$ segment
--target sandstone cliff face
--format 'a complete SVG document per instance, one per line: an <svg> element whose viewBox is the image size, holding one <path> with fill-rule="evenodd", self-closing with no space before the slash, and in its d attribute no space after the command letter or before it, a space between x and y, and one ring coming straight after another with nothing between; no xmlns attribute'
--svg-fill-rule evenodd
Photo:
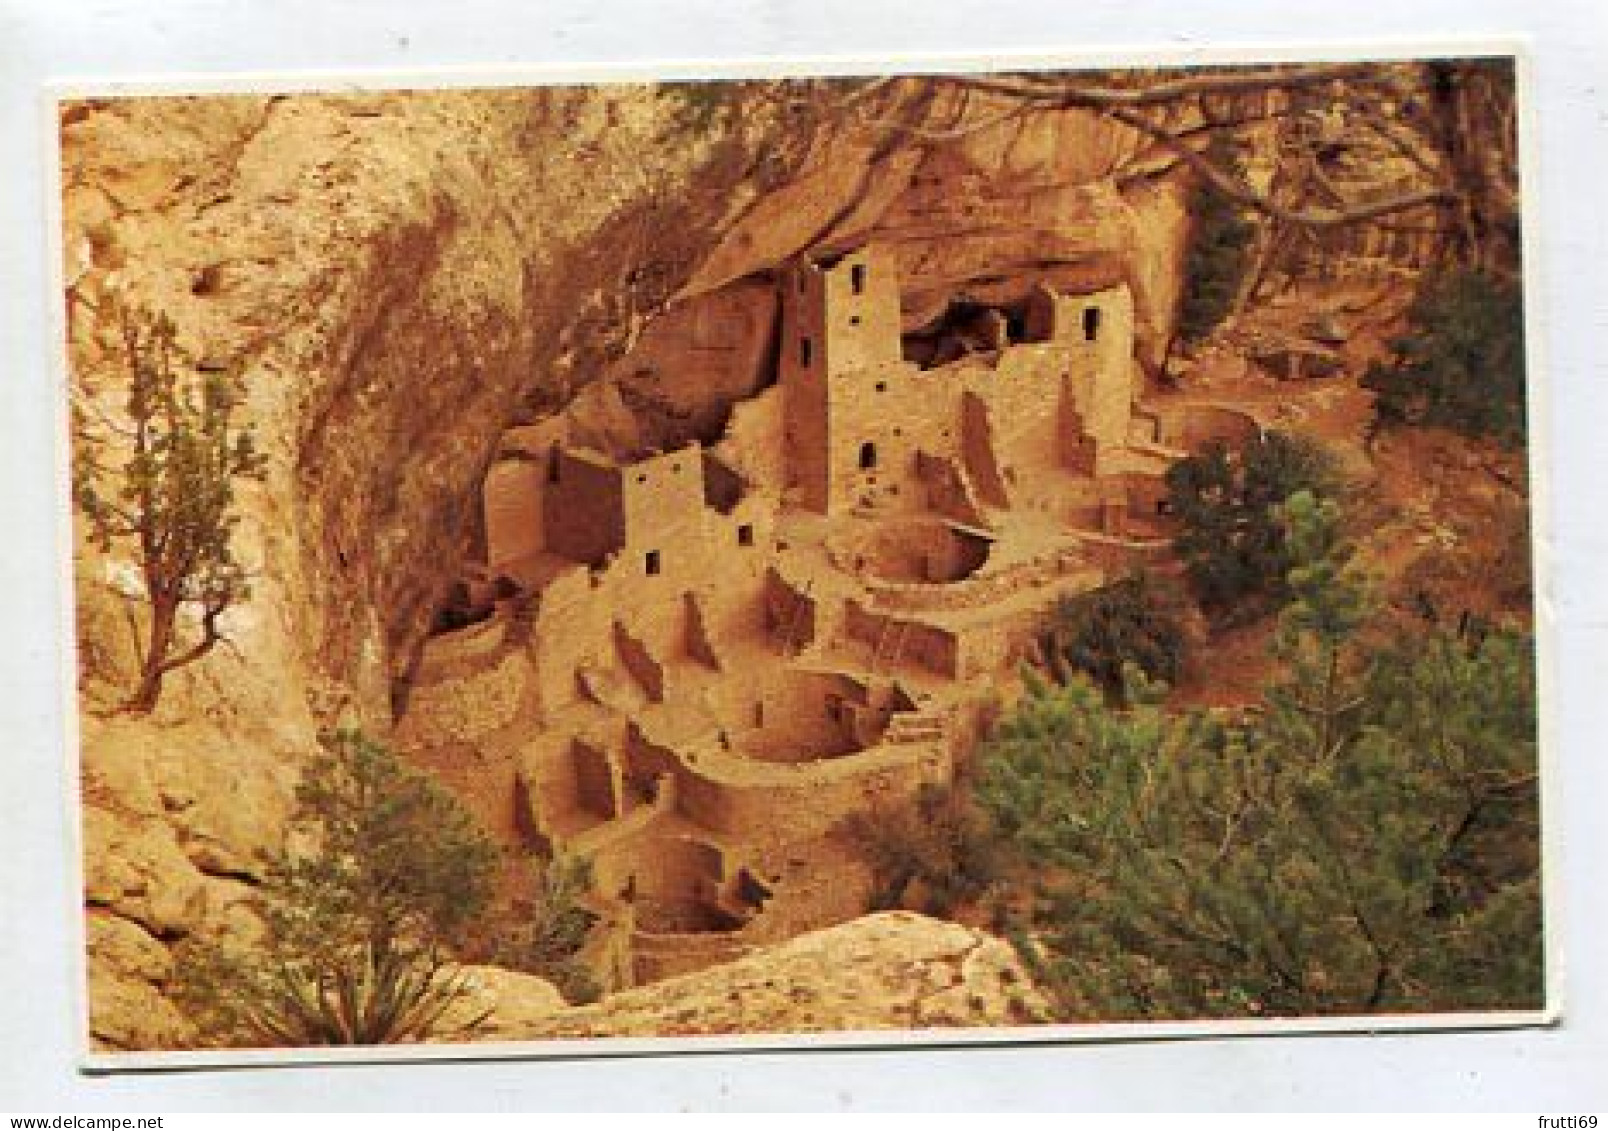
<svg viewBox="0 0 1608 1131"><path fill-rule="evenodd" d="M958 297L994 298L1037 281L1129 280L1137 292L1146 342L1163 336L1176 292L1183 217L1173 185L1119 189L1109 175L1134 139L1070 110L937 142L919 131L955 109L917 92L843 111L818 87L791 98L741 86L711 105L706 96L626 87L323 96L123 99L71 104L62 119L69 357L74 401L91 436L116 428L125 397L113 303L162 311L175 321L185 363L239 366L268 471L262 483L244 485L236 550L252 573L253 597L224 618L230 644L172 675L159 712L141 720L110 712L130 682L140 590L125 553L78 546L85 844L93 1036L111 1049L184 1042L187 1028L160 993L172 970L166 944L192 934L244 930L238 905L282 833L298 769L319 724L344 709L383 731L433 609L474 531L473 499L501 431L570 402L587 386L627 441L655 445L718 427L725 406L762 381L773 317L767 287L743 282L797 254L875 238L891 244L914 283L905 322L917 326ZM784 978L766 989L761 955L740 979L751 1002L700 1021L670 1019L647 1000L607 1004L573 1024L594 1032L738 1025L743 1009L773 1028L857 1027L850 1004L804 1006ZM675 363L673 323L715 291L746 328L727 370L702 374ZM941 985L917 979L897 992L895 975L864 987L873 1011L916 1000L920 1017L941 1024ZM961 971L970 944L932 927L933 971ZM854 946L892 951L906 928L879 921ZM846 965L807 947L794 953L802 972Z"/></svg>

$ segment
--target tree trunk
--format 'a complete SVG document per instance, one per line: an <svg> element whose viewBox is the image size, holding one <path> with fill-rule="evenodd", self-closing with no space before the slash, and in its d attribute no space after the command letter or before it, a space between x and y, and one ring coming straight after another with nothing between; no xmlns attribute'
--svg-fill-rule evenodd
<svg viewBox="0 0 1608 1131"><path fill-rule="evenodd" d="M177 601L163 596L151 600L152 623L143 659L140 681L134 693L125 704L125 709L132 713L149 714L158 702L166 669L166 659L171 648L178 606Z"/></svg>
<svg viewBox="0 0 1608 1131"><path fill-rule="evenodd" d="M1268 218L1261 229L1263 238L1258 239L1251 266L1245 273L1225 321L1230 321L1240 318L1254 303L1259 292L1270 276L1275 264L1283 254L1288 241L1288 228L1276 218Z"/></svg>

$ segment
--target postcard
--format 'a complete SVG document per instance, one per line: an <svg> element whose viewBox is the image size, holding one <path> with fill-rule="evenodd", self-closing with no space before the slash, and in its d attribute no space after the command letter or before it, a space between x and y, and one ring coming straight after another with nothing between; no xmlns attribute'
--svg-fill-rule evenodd
<svg viewBox="0 0 1608 1131"><path fill-rule="evenodd" d="M1553 1015L1544 945L1530 428L1537 375L1527 363L1519 62L1512 53L1371 57L1320 53L1095 70L1068 58L824 70L803 63L647 74L598 69L497 81L68 92L57 103L74 615L87 1064L99 1068L300 1058L502 1055L1540 1024Z"/></svg>

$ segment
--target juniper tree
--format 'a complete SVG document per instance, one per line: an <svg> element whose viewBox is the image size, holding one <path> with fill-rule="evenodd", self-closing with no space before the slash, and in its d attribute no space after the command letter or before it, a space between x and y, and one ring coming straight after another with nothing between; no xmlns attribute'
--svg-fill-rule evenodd
<svg viewBox="0 0 1608 1131"><path fill-rule="evenodd" d="M176 355L174 324L164 315L153 316L126 310L120 312L123 361L128 382L127 425L114 431L121 450L107 451L81 438L75 454L74 490L92 540L106 553L116 541L133 540L149 615L136 687L124 706L141 714L155 708L167 672L200 659L224 638L218 621L227 609L249 596L247 577L230 547L237 523L235 481L257 475L262 467L250 426L236 419L243 394L238 374L214 371L183 372ZM187 607L199 614L198 632L186 641L180 630L179 615ZM102 457L110 454L111 467L103 466Z"/></svg>
<svg viewBox="0 0 1608 1131"><path fill-rule="evenodd" d="M343 729L324 735L320 754L308 764L297 793L296 840L275 857L251 905L262 924L261 936L250 950L192 944L182 956L178 997L211 1043L289 1046L382 1044L427 1038L466 988L454 955L491 901L498 852L455 799L357 730Z"/></svg>

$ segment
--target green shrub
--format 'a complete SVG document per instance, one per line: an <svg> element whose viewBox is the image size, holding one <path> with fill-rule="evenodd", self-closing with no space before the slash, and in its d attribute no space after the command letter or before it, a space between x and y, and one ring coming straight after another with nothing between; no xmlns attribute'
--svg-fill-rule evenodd
<svg viewBox="0 0 1608 1131"><path fill-rule="evenodd" d="M1262 714L1234 727L1199 714L1171 715L1141 690L1130 709L1116 710L1087 682L1058 686L1037 681L981 748L977 799L1001 843L1002 871L1025 886L1011 932L1064 1020L1171 1019L1534 1008L1542 1002L1542 952L1539 908L1535 716L1529 638L1497 633L1473 643L1440 633L1403 640L1346 667L1351 698L1317 721L1303 709L1322 691L1305 687L1270 696Z"/></svg>
<svg viewBox="0 0 1608 1131"><path fill-rule="evenodd" d="M1526 420L1522 298L1518 282L1469 271L1457 271L1426 281L1409 312L1407 333L1392 343L1394 356L1389 364L1374 363L1363 377L1363 386L1374 391L1377 425L1420 424L1442 426L1471 436L1489 436L1510 447L1524 443Z"/></svg>
<svg viewBox="0 0 1608 1131"><path fill-rule="evenodd" d="M1013 936L1066 1019L1187 1018L1539 1007L1542 997L1536 718L1531 639L1496 631L1472 640L1441 631L1367 643L1372 587L1357 569L1334 503L1299 491L1280 511L1290 539L1289 595L1272 648L1282 671L1265 689L1262 709L1233 723L1200 713L1170 714L1136 671L1132 707L1115 711L1084 681L1059 687L1036 680L979 751L976 798L999 839L1005 874L1032 878L1031 896Z"/></svg>
<svg viewBox="0 0 1608 1131"><path fill-rule="evenodd" d="M602 986L580 957L598 917L580 902L592 885L592 871L589 859L560 857L547 861L541 868L536 899L526 923L502 946L498 959L510 966L549 979L570 1004L587 1004L602 997Z"/></svg>
<svg viewBox="0 0 1608 1131"><path fill-rule="evenodd" d="M1182 672L1188 648L1182 596L1173 584L1141 571L1092 591L1059 601L1039 642L1051 677L1064 684L1075 672L1089 676L1113 701L1122 698L1126 666L1133 665L1149 678L1173 684Z"/></svg>

